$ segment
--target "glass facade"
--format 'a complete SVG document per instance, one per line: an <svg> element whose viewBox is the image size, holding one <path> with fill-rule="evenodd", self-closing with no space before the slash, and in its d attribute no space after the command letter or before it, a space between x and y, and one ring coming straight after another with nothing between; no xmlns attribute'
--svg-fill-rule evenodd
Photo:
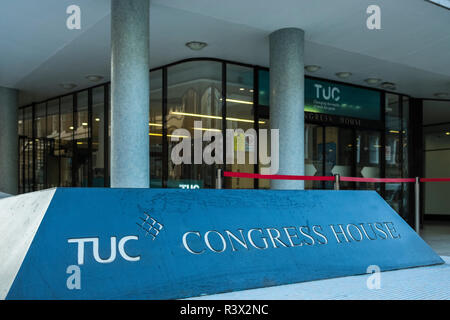
<svg viewBox="0 0 450 320"><path fill-rule="evenodd" d="M151 188L215 188L217 168L238 172L257 173L264 167L253 143L252 132L258 137L260 129L270 129L269 107L269 72L266 68L210 59L192 59L151 70L150 75L150 106L149 129ZM409 176L409 97L396 94L308 77L307 108L305 106L305 175L327 176L337 174L359 177L390 177L397 178ZM109 83L20 108L19 118L20 154L20 193L59 186L70 187L109 187L110 102ZM408 216L410 191L407 184L374 184L346 182L341 185L341 189L369 189L378 191L403 218ZM235 130L232 145L225 145L225 154L211 154L223 159L222 163L210 165L195 156L194 147L203 149L222 134L225 138L227 129L242 129L242 133ZM269 180L226 178L224 188L270 188ZM184 154L175 146L186 136L191 136L191 154ZM334 183L315 181L305 183L306 189L332 189ZM191 160L189 164L172 163L172 153ZM234 164L225 164L227 147L233 149ZM361 110L371 110L364 119L360 117ZM240 153L245 155L244 163L237 158Z"/></svg>

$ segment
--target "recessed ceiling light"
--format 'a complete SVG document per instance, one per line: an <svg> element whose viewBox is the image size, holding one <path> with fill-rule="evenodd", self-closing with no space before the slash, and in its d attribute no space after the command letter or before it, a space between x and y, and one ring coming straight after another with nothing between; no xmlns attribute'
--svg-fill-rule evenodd
<svg viewBox="0 0 450 320"><path fill-rule="evenodd" d="M305 65L305 70L309 72L315 72L321 69L321 67L317 65L307 65L306 67Z"/></svg>
<svg viewBox="0 0 450 320"><path fill-rule="evenodd" d="M394 90L396 89L396 85L394 83L388 82L383 82L381 85L382 88L387 89Z"/></svg>
<svg viewBox="0 0 450 320"><path fill-rule="evenodd" d="M450 136L450 132L448 132L444 133L448 136Z"/></svg>
<svg viewBox="0 0 450 320"><path fill-rule="evenodd" d="M436 97L441 98L445 98L449 97L449 94L447 93L437 93L433 95Z"/></svg>
<svg viewBox="0 0 450 320"><path fill-rule="evenodd" d="M96 82L101 81L104 77L100 75L87 75L86 78L87 79L91 81Z"/></svg>
<svg viewBox="0 0 450 320"><path fill-rule="evenodd" d="M381 79L377 78L369 78L364 80L367 84L371 85L375 85L381 82Z"/></svg>
<svg viewBox="0 0 450 320"><path fill-rule="evenodd" d="M241 88L238 90L243 91L245 90L245 88Z"/></svg>
<svg viewBox="0 0 450 320"><path fill-rule="evenodd" d="M353 74L349 72L339 72L335 74L337 75L336 76L340 78L347 78L351 76Z"/></svg>
<svg viewBox="0 0 450 320"><path fill-rule="evenodd" d="M71 83L61 83L60 86L65 89L68 90L75 88L78 85Z"/></svg>
<svg viewBox="0 0 450 320"><path fill-rule="evenodd" d="M198 41L190 41L192 42L187 42L185 45L192 50L197 51L201 50L207 46L207 43Z"/></svg>

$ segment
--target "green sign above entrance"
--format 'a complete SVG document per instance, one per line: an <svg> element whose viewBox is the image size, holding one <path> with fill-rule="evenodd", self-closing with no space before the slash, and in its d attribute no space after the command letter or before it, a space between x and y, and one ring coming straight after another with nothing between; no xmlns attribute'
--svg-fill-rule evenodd
<svg viewBox="0 0 450 320"><path fill-rule="evenodd" d="M305 111L307 112L339 116L378 121L381 120L381 93L375 90L365 89L353 86L309 78L305 78ZM269 91L270 84L268 71L259 70L259 104L269 106Z"/></svg>
<svg viewBox="0 0 450 320"><path fill-rule="evenodd" d="M342 116L372 120L380 120L381 95L378 91L362 89L357 87L312 79L305 78L305 112L322 113L333 115Z"/></svg>

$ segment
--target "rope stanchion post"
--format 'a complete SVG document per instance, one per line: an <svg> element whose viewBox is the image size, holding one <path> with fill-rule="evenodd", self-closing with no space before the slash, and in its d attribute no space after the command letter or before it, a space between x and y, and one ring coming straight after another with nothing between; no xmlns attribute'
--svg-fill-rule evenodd
<svg viewBox="0 0 450 320"><path fill-rule="evenodd" d="M216 185L216 189L222 189L222 169L217 169Z"/></svg>
<svg viewBox="0 0 450 320"><path fill-rule="evenodd" d="M340 174L335 174L334 177L335 175L334 190L338 191L339 189L340 191Z"/></svg>
<svg viewBox="0 0 450 320"><path fill-rule="evenodd" d="M416 177L415 186L415 229L416 233L420 234L420 178L418 177Z"/></svg>

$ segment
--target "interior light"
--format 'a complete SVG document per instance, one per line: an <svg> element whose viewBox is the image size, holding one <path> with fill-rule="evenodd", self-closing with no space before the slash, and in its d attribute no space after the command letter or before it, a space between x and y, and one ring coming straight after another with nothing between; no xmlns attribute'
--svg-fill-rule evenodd
<svg viewBox="0 0 450 320"><path fill-rule="evenodd" d="M207 131L218 132L222 132L222 130L218 129L202 128L197 128L195 127L192 129L197 130Z"/></svg>
<svg viewBox="0 0 450 320"><path fill-rule="evenodd" d="M192 113L176 112L174 111L169 114L177 115L188 116L203 118L216 119L221 120L222 118L221 116L217 116L198 114ZM254 120L237 118L227 117L226 116L226 120L230 121L243 122L250 123L254 123ZM265 121L258 121L259 124L265 124Z"/></svg>
<svg viewBox="0 0 450 320"><path fill-rule="evenodd" d="M351 76L353 74L349 72L339 72L335 74L337 75L336 76L340 78L347 78Z"/></svg>
<svg viewBox="0 0 450 320"><path fill-rule="evenodd" d="M208 44L204 42L198 41L190 41L192 42L187 42L185 45L192 50L197 51L201 50L207 46Z"/></svg>
<svg viewBox="0 0 450 320"><path fill-rule="evenodd" d="M99 75L87 75L86 78L87 79L93 82L98 82L104 78L103 76Z"/></svg>
<svg viewBox="0 0 450 320"><path fill-rule="evenodd" d="M396 89L396 85L394 83L390 82L383 82L381 85L382 88L387 89L394 90Z"/></svg>
<svg viewBox="0 0 450 320"><path fill-rule="evenodd" d="M88 126L88 123L84 122L81 124L84 126Z"/></svg>
<svg viewBox="0 0 450 320"><path fill-rule="evenodd" d="M171 137L184 138L188 138L188 136L178 135L172 135L168 134L167 137ZM156 133L149 133L150 136L163 136L162 134Z"/></svg>
<svg viewBox="0 0 450 320"><path fill-rule="evenodd" d="M304 67L305 70L309 72L315 72L321 69L321 67L317 65L308 65Z"/></svg>
<svg viewBox="0 0 450 320"><path fill-rule="evenodd" d="M444 133L448 136L450 136L450 132L448 132Z"/></svg>
<svg viewBox="0 0 450 320"><path fill-rule="evenodd" d="M249 101L241 100L231 99L227 98L226 101L229 102L239 103L244 104L248 104L253 105L253 102Z"/></svg>
<svg viewBox="0 0 450 320"><path fill-rule="evenodd" d="M381 82L383 80L376 78L369 78L364 80L367 84L371 85L375 85Z"/></svg>
<svg viewBox="0 0 450 320"><path fill-rule="evenodd" d="M95 118L95 120L96 122L100 122L100 118Z"/></svg>
<svg viewBox="0 0 450 320"><path fill-rule="evenodd" d="M149 126L153 126L162 127L163 125L162 124L154 123L149 123Z"/></svg>
<svg viewBox="0 0 450 320"><path fill-rule="evenodd" d="M72 126L69 127L70 130L74 130L74 127Z"/></svg>

